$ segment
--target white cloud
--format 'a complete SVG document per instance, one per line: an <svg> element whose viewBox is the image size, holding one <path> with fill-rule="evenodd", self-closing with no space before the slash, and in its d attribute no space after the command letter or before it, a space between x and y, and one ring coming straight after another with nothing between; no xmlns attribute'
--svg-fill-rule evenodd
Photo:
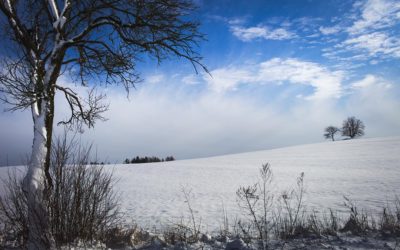
<svg viewBox="0 0 400 250"><path fill-rule="evenodd" d="M376 82L376 77L373 75L367 75L365 78L359 81L353 83L352 86L353 88L358 89L368 87L372 85Z"/></svg>
<svg viewBox="0 0 400 250"><path fill-rule="evenodd" d="M245 24L246 18L242 17L237 17L235 18L230 19L226 22L228 22L228 24L233 25L242 25L244 22Z"/></svg>
<svg viewBox="0 0 400 250"><path fill-rule="evenodd" d="M364 89L373 87L377 87L386 89L390 89L392 86L392 84L385 80L378 77L374 75L368 74L362 80L352 83L351 85L353 89Z"/></svg>
<svg viewBox="0 0 400 250"><path fill-rule="evenodd" d="M396 126L400 128L400 117L399 113L400 101L398 98L399 94L399 88L392 84L384 78L372 75L368 75L359 81L352 84L353 90L345 104L344 109L346 111L360 117L366 125L366 136L387 136L399 134L393 130Z"/></svg>
<svg viewBox="0 0 400 250"><path fill-rule="evenodd" d="M192 74L188 75L187 75L182 78L182 82L189 85L195 85L200 83L199 76Z"/></svg>
<svg viewBox="0 0 400 250"><path fill-rule="evenodd" d="M238 17L229 19L224 17L218 16L212 16L214 19L221 20L229 25L232 34L241 40L246 42L251 41L256 39L275 40L285 40L293 38L297 36L292 32L287 29L292 25L288 20L280 21L280 27L274 28L264 25L260 25L248 27L244 26L248 17Z"/></svg>
<svg viewBox="0 0 400 250"><path fill-rule="evenodd" d="M374 32L369 34L365 34L352 38L347 39L343 43L346 47L347 51L348 49L365 51L371 56L377 56L381 55L385 57L389 57L400 58L400 38L396 37L390 37L386 34L382 32Z"/></svg>
<svg viewBox="0 0 400 250"><path fill-rule="evenodd" d="M233 25L235 26L231 26L231 30L233 34L234 35L241 40L246 42L261 38L261 39L270 40L285 40L290 39L295 37L295 35L291 32L283 28L272 29L268 27L264 26L259 26L244 28L244 27Z"/></svg>
<svg viewBox="0 0 400 250"><path fill-rule="evenodd" d="M361 7L361 15L360 19L354 22L352 26L347 29L350 34L359 34L365 32L367 32L372 29L378 29L390 27L394 25L400 18L400 2L396 0L367 0Z"/></svg>
<svg viewBox="0 0 400 250"><path fill-rule="evenodd" d="M94 130L87 131L84 137L88 140L93 140L98 146L99 154L103 156L118 156L117 160L121 161L126 157L131 157L135 155L152 155L165 156L171 154L179 158L224 154L228 153L248 151L301 143L322 141L323 128L330 124L339 125L348 116L353 115L363 120L366 125L367 136L397 135L400 124L400 119L397 108L400 104L399 99L381 84L386 81L376 76L369 75L359 81L374 79L373 83L367 87L354 89L347 97L344 103L338 105L337 99L325 99L318 102L309 102L299 98L291 105L284 107L279 102L265 100L260 102L246 96L217 95L212 92L205 92L195 95L183 92L177 92L175 87L166 85L156 88L149 86L132 93L130 101L126 99L124 94L114 92L109 94L110 104L110 111L106 114L109 119L106 123L98 123Z"/></svg>
<svg viewBox="0 0 400 250"><path fill-rule="evenodd" d="M346 61L367 61L376 64L383 60L396 58L400 58L400 40L397 27L400 21L400 1L396 0L368 0L364 1L358 1L353 5L352 16L344 15L345 20L331 27L320 27L320 32L325 35L335 34L343 30L348 34L346 38L339 40L335 46L324 51L323 55L333 60ZM351 21L350 25L346 25L349 20Z"/></svg>
<svg viewBox="0 0 400 250"><path fill-rule="evenodd" d="M153 84L159 83L163 81L164 79L165 81L165 76L162 74L154 74L156 75L147 76L146 78L146 82Z"/></svg>
<svg viewBox="0 0 400 250"><path fill-rule="evenodd" d="M287 59L276 58L257 64L249 66L221 68L211 71L212 77L205 78L211 88L218 92L223 92L227 90L235 90L241 84L258 84L273 83L288 82L292 84L299 84L312 86L314 90L311 95L306 96L307 99L320 99L340 97L341 93L341 83L343 79L343 72L339 71L331 71L319 64L300 60L292 58Z"/></svg>
<svg viewBox="0 0 400 250"><path fill-rule="evenodd" d="M228 90L235 90L239 84L253 82L255 79L252 73L249 68L227 67L210 71L211 75L205 75L205 79L211 89L216 92L224 92Z"/></svg>
<svg viewBox="0 0 400 250"><path fill-rule="evenodd" d="M303 61L296 59L288 59L284 60L277 58L261 63L260 77L263 79L267 79L270 81L288 81L295 84L311 85L315 90L312 95L306 97L310 99L321 99L335 97L340 97L341 93L341 83L343 79L343 72L339 71L331 71L319 64L311 62Z"/></svg>
<svg viewBox="0 0 400 250"><path fill-rule="evenodd" d="M94 129L88 130L82 136L82 142L93 142L100 160L120 163L124 158L139 155L156 155L162 157L172 154L179 159L257 150L289 145L323 141L322 133L324 127L331 124L340 126L341 121L352 114L366 123L366 135L369 137L391 135L399 135L400 119L398 108L400 103L397 97L399 93L394 87L389 90L385 87L388 81L372 75L367 75L359 81L352 84L353 90L339 103L337 99L325 99L318 102L311 102L295 98L292 104L283 106L279 101L267 99L256 100L251 96L227 95L217 95L212 92L195 93L178 91L175 85L156 85L148 84L132 92L129 101L124 92L113 90L108 93L110 110L105 114L109 121L97 123ZM17 156L29 152L32 138L32 124L28 112L23 113L0 113L0 143L1 155L0 164L4 164L5 154L9 154L10 159L21 159L12 155L15 151ZM67 113L68 106L57 103L56 121L60 120L60 114ZM309 77L290 73L287 78L298 81L308 81ZM278 70L282 61L268 63L274 65L275 79L283 79L276 75L289 65ZM305 70L316 66L302 64ZM55 127L58 134L61 127ZM315 74L322 74L315 70Z"/></svg>
<svg viewBox="0 0 400 250"><path fill-rule="evenodd" d="M325 27L323 26L319 27L319 31L324 35L328 35L335 34L341 31L341 27L337 25L329 27Z"/></svg>

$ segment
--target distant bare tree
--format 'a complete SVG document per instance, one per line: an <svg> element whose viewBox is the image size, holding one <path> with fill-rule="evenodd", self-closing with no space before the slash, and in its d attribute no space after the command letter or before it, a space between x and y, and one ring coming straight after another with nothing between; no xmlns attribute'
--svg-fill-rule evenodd
<svg viewBox="0 0 400 250"><path fill-rule="evenodd" d="M364 132L365 126L362 121L352 116L353 117L348 117L347 119L343 121L342 131L342 135L350 137L352 139L356 137L360 137L364 135Z"/></svg>
<svg viewBox="0 0 400 250"><path fill-rule="evenodd" d="M332 139L330 140L335 141L334 137L336 133L337 133L341 130L340 129L334 126L329 126L327 127L326 127L324 131L325 131L324 136L327 139Z"/></svg>
<svg viewBox="0 0 400 250"><path fill-rule="evenodd" d="M108 107L102 102L104 95L98 93L93 89L89 90L87 98L83 99L73 85L62 85L58 80L60 75L64 73L72 77L80 85L92 87L100 83L109 84L122 84L128 91L140 78L135 66L144 53L159 62L172 56L186 59L195 67L206 69L201 62L201 58L194 49L203 37L198 31L198 23L190 20L188 16L194 7L190 0L75 0L0 0L0 32L2 36L2 47L3 51L0 68L0 99L11 106L10 110L31 109L34 127L33 146L28 170L24 182L24 188L28 195L29 230L28 249L49 249L51 244L46 208L40 200L48 193L47 187L52 188L52 180L49 172L55 102L54 98L57 91L65 97L71 112L70 117L60 124L93 126L96 120L103 119L102 114Z"/></svg>

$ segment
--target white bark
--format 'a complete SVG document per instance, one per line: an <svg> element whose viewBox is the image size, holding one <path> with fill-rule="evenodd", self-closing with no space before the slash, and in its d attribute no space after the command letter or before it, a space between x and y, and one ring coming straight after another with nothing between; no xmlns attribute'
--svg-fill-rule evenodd
<svg viewBox="0 0 400 250"><path fill-rule="evenodd" d="M47 153L50 150L47 145L47 140L49 135L49 131L47 131L46 120L50 112L48 101L36 95L36 101L31 105L32 117L34 125L34 136L31 157L27 173L24 180L24 189L27 195L28 209L28 226L29 232L27 246L29 250L44 249L52 248L55 245L51 235L48 214L45 201L47 197L45 197L46 187L46 181L45 166ZM54 70L54 66L50 65L48 68L44 77L44 89L48 88L51 75ZM46 91L41 95L46 96ZM34 81L37 80L34 74Z"/></svg>
<svg viewBox="0 0 400 250"><path fill-rule="evenodd" d="M31 157L28 171L25 179L30 181L26 182L26 186L27 190L34 189L40 189L44 180L44 170L43 168L45 159L47 152L46 143L47 137L47 133L45 125L45 117L46 113L44 108L44 111L42 107L40 112L36 104L32 104L32 113L34 124L34 136Z"/></svg>
<svg viewBox="0 0 400 250"><path fill-rule="evenodd" d="M17 23L14 17L10 17L10 20L12 25L21 37L22 35L23 37L23 33L17 24ZM9 12L14 15L16 13L14 13L12 4L10 0L7 0L6 3L6 7Z"/></svg>
<svg viewBox="0 0 400 250"><path fill-rule="evenodd" d="M44 167L47 151L48 150L46 146L47 133L45 124L46 114L46 106L43 100L41 107L37 107L36 102L32 106L32 113L34 124L34 136L31 157L28 170L24 180L24 189L27 195L28 205L28 227L29 229L28 242L27 246L29 250L34 249L48 249L51 241L51 237L49 233L47 212L45 207L44 200L45 178Z"/></svg>
<svg viewBox="0 0 400 250"><path fill-rule="evenodd" d="M49 0L47 1L50 7L53 17L57 20L59 19L59 15L57 5L55 1L53 0Z"/></svg>
<svg viewBox="0 0 400 250"><path fill-rule="evenodd" d="M56 65L50 60L43 79L44 91L41 97L36 95L36 100L31 106L34 125L34 135L31 158L28 170L24 180L24 189L27 194L28 202L28 226L29 232L27 249L47 249L55 245L50 232L48 216L48 212L45 206L46 196L45 198L46 187L46 176L45 169L46 157L49 150L47 143L49 132L46 127L46 119L48 118L50 110L48 101L53 101L43 99L43 97L52 98L46 92L50 85L51 78L54 72ZM56 20L53 25L57 33L54 47L51 54L51 60L57 54L63 43L60 39L59 29L64 25L65 21L63 16L61 22L56 3L54 0L48 0L52 14ZM68 8L68 2L63 10L63 15L66 8ZM37 100L41 98L40 107ZM34 81L36 81L36 75L34 75Z"/></svg>

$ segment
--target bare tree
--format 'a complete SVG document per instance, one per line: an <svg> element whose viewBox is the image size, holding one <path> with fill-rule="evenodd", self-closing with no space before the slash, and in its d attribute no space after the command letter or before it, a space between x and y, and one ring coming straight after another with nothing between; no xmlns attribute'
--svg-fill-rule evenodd
<svg viewBox="0 0 400 250"><path fill-rule="evenodd" d="M359 137L364 135L364 132L365 126L362 121L352 116L353 117L348 117L347 119L343 121L342 131L342 135L350 137L352 139L356 137Z"/></svg>
<svg viewBox="0 0 400 250"><path fill-rule="evenodd" d="M324 131L325 131L324 136L327 139L332 139L330 140L335 141L334 137L336 133L337 133L341 130L340 129L334 126L329 126L327 127L326 127Z"/></svg>
<svg viewBox="0 0 400 250"><path fill-rule="evenodd" d="M50 155L55 107L54 102L55 92L61 92L69 104L71 114L68 120L59 122L62 124L92 127L97 119L103 119L102 114L108 107L102 102L105 96L90 88L86 99L79 95L74 86L66 86L59 83L59 76L64 73L71 77L80 85L93 87L99 83L108 84L122 84L128 91L139 79L139 74L135 70L137 61L145 54L160 62L174 55L187 60L195 67L199 67L207 71L195 49L199 41L203 40L203 35L198 32L198 23L190 20L188 16L194 7L190 0L100 0L96 1L82 0L0 0L0 31L4 37L2 43L8 48L3 51L0 75L0 99L11 106L10 110L31 109L34 128L33 146L28 170L24 182L24 189L28 196L28 226L29 230L28 249L45 249L52 245L48 227L46 210L41 201L46 197L47 187L52 188L52 181L49 173Z"/></svg>

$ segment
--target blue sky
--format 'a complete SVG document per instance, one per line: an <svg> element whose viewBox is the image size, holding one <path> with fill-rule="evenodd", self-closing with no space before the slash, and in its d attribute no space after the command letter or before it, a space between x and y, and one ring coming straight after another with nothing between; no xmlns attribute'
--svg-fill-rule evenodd
<svg viewBox="0 0 400 250"><path fill-rule="evenodd" d="M200 30L207 36L207 41L200 43L198 50L210 72L211 77L203 72L195 73L191 65L179 59L165 61L160 65L150 59L145 59L138 67L144 81L132 91L128 100L122 87L102 90L107 93L111 109L104 115L110 120L98 123L94 129L86 130L81 137L84 142L93 142L103 160L120 163L124 158L139 155L175 156L181 159L265 149L297 144L319 142L324 140L322 136L324 127L330 125L340 126L345 118L353 115L363 120L366 126L366 137L389 136L400 135L400 89L399 85L400 39L400 2L395 0L375 0L345 1L339 0L309 1L262 1L196 0L199 8L194 15L201 23ZM16 113L0 113L0 165L4 165L6 155L12 163L18 162L30 149L32 134L32 124L28 112ZM63 119L68 113L62 99L58 98L57 119ZM59 80L66 85L72 84L66 75Z"/></svg>

